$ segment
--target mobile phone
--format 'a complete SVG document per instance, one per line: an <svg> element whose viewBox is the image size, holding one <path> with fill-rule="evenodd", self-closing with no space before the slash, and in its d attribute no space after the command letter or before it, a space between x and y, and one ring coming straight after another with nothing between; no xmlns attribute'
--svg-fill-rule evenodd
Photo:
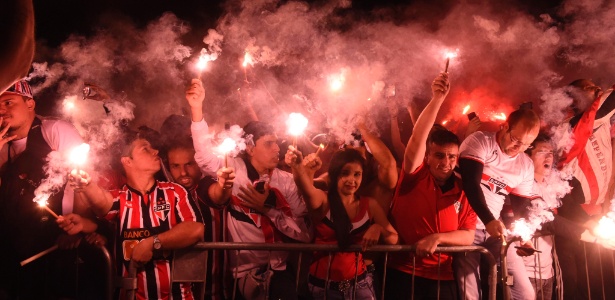
<svg viewBox="0 0 615 300"><path fill-rule="evenodd" d="M265 191L265 181L257 181L255 185L255 189L260 193L264 193Z"/></svg>
<svg viewBox="0 0 615 300"><path fill-rule="evenodd" d="M474 112L470 112L472 113L467 114L467 116L470 121L476 117L477 117L477 114Z"/></svg>
<svg viewBox="0 0 615 300"><path fill-rule="evenodd" d="M515 246L516 249L519 249L525 251L529 253L542 253L542 251L534 249L534 248L518 246Z"/></svg>

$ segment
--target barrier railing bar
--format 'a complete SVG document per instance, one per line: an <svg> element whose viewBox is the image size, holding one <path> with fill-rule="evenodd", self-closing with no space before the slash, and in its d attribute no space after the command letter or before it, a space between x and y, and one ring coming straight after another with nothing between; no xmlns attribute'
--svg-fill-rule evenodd
<svg viewBox="0 0 615 300"><path fill-rule="evenodd" d="M308 251L327 251L329 256L328 269L325 290L325 300L327 297L327 293L329 286L329 275L332 259L332 252L361 252L363 248L359 245L352 245L343 250L340 249L335 245L289 243L269 244L261 243L200 242L191 247L192 249L207 250L235 250L237 256L240 250L254 250L271 251L273 247L277 251L297 251L301 252ZM497 267L494 256L485 248L480 246L452 246L450 247L437 247L434 253L448 253L471 252L477 252L481 254L489 265L489 291L488 300L496 300L497 272ZM376 245L369 248L366 252L415 252L416 248L411 245ZM129 276L136 279L136 267L131 264L129 270ZM135 290L128 290L126 295L128 299L134 299ZM233 299L235 299L237 287L237 278L234 279ZM412 286L413 293L411 298L414 299L414 275L413 273ZM417 264L413 256L413 267ZM235 273L239 266L237 264Z"/></svg>

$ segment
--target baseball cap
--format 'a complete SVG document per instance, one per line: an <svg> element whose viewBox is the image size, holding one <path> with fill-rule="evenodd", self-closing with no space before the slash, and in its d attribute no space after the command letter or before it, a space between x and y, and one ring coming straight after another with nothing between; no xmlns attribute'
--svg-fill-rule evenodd
<svg viewBox="0 0 615 300"><path fill-rule="evenodd" d="M6 90L3 94L11 94L23 96L29 98L33 98L32 91L30 85L24 80L20 80L16 82Z"/></svg>

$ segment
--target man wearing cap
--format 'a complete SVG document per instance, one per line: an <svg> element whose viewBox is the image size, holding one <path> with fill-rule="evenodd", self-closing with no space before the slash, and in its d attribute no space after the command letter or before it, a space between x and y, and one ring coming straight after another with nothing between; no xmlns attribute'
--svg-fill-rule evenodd
<svg viewBox="0 0 615 300"><path fill-rule="evenodd" d="M228 159L228 166L234 169L236 173L231 199L227 209L227 231L230 241L249 243L279 243L288 238L303 242L311 242L313 234L305 221L308 209L299 194L291 174L278 169L280 147L277 143L277 137L272 126L263 122L251 121L244 128L247 146L242 156ZM230 264L234 278L238 280L238 289L244 299L265 299L267 291L270 299L297 299L295 276L287 268L288 253L283 251L242 251L238 254L229 254ZM214 172L226 163L218 157L211 150L211 138L208 132L208 126L203 118L202 105L205 98L205 93L201 80L193 79L191 86L186 92L186 98L191 107L192 121L191 129L196 153L195 158L200 167L207 172ZM265 289L258 287L253 278L266 278Z"/></svg>
<svg viewBox="0 0 615 300"><path fill-rule="evenodd" d="M61 287L46 281L56 277L54 273L58 268L53 265L61 261L57 258L67 252L50 254L23 267L19 267L19 262L54 245L61 232L54 223L50 214L38 207L37 203L33 202L35 190L46 176L45 170L48 155L53 151L64 153L83 142L77 130L69 123L59 120L49 119L37 116L35 112L36 103L33 98L30 86L26 81L18 81L0 96L0 235L3 240L1 250L2 254L0 288L12 296L20 296L24 298L35 298L39 295L55 295L61 291ZM72 212L74 195L73 191L63 186L48 199L48 207L58 215ZM24 288L40 285L40 289Z"/></svg>

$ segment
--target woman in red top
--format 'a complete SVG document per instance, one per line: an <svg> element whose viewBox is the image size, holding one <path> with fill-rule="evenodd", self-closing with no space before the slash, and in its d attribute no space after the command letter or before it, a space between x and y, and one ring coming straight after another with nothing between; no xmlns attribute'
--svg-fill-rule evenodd
<svg viewBox="0 0 615 300"><path fill-rule="evenodd" d="M316 230L316 244L337 244L342 250L352 244L361 244L364 250L368 247L377 243L381 237L386 244L396 244L398 239L397 231L392 227L378 203L373 199L364 197L360 198L355 194L361 185L365 164L365 160L359 151L352 149L342 149L332 157L328 171L331 183L327 192L317 189L313 185L313 175L323 164L315 154L310 154L304 160L301 153L292 147L289 147L285 160L291 166L296 183L304 198ZM329 269L329 253L316 253L310 267L309 287L314 299L324 299L326 286L328 286L327 299L375 299L371 273L367 272L361 253L349 252L332 253L331 265Z"/></svg>

